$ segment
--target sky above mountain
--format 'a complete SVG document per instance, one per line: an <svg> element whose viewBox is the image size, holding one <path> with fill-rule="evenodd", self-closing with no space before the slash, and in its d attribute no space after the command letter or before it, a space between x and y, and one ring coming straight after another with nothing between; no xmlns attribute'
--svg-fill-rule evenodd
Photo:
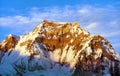
<svg viewBox="0 0 120 76"><path fill-rule="evenodd" d="M25 33L27 33L33 30L35 26L44 20L48 20L64 22L73 22L77 21L81 24L79 25L84 28L92 34L99 34L103 36L107 39L108 39L115 49L117 51L120 53L120 13L120 0L0 0L0 41L2 41L5 37L11 33L17 35L21 35Z"/></svg>

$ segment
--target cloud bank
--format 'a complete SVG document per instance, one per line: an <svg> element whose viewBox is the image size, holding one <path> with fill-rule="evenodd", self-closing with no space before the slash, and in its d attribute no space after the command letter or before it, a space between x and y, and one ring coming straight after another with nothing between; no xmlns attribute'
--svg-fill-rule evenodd
<svg viewBox="0 0 120 76"><path fill-rule="evenodd" d="M26 14L28 15L20 15L8 16L0 17L0 28L9 28L9 31L12 31L7 33L7 31L6 30L6 35L8 35L8 33L18 34L18 35L26 33L34 29L34 27L42 21L44 20L48 20L64 22L73 22L78 21L80 24L80 26L86 29L92 34L99 34L103 36L109 40L112 43L113 47L117 48L117 50L118 52L120 48L120 43L117 42L120 42L120 27L119 29L120 23L119 24L120 19L119 15L120 16L119 12L120 12L117 8L115 8L112 6L101 8L103 7L95 7L87 5L83 6L71 6L67 5L69 6L63 6L63 8L59 7L48 7L42 8L34 7L29 9ZM4 36L4 35L3 31L0 30L1 33L0 34Z"/></svg>

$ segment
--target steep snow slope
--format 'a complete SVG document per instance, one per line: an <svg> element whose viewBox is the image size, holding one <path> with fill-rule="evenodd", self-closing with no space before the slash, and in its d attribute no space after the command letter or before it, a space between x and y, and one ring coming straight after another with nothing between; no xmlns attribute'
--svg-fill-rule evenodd
<svg viewBox="0 0 120 76"><path fill-rule="evenodd" d="M69 76L74 75L72 76L89 75L89 76L96 75L108 75L106 74L113 75L119 75L120 69L120 55L114 51L114 50L111 44L105 39L101 36L99 35L91 36L87 31L80 27L78 23L77 22L71 23L56 22L48 21L44 20L42 23L35 27L33 31L18 37L14 35L10 35L1 43L0 44L0 75L8 75L12 76L15 75L32 76L36 75L37 76L41 75L46 76Z"/></svg>

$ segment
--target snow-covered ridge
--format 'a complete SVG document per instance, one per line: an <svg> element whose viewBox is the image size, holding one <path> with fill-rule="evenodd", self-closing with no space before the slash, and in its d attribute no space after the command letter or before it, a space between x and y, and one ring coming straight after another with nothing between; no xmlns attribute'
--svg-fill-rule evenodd
<svg viewBox="0 0 120 76"><path fill-rule="evenodd" d="M18 75L29 75L27 76L32 75L40 76L38 75L49 76L77 76L84 75L88 74L89 76L96 75L106 75L107 73L116 75L120 75L119 72L120 68L120 55L114 51L114 50L111 44L105 39L101 36L99 35L91 36L89 32L88 32L82 28L80 26L77 22L72 23L64 22L56 22L44 20L42 23L35 27L36 28L32 31L19 37L13 35L9 35L1 44L0 42L0 75L11 75L9 76Z"/></svg>

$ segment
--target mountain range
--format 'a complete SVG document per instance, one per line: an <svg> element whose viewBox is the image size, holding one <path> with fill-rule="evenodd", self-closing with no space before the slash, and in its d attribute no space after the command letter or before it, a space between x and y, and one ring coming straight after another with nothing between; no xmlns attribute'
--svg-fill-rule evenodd
<svg viewBox="0 0 120 76"><path fill-rule="evenodd" d="M103 37L99 35L92 35L87 31L80 26L78 22L72 22L74 23L66 22L56 22L44 20L34 28L34 30L28 33L18 36L11 34L7 36L5 40L3 40L0 44L0 76L120 76L120 54L116 52L108 40L107 40Z"/></svg>

